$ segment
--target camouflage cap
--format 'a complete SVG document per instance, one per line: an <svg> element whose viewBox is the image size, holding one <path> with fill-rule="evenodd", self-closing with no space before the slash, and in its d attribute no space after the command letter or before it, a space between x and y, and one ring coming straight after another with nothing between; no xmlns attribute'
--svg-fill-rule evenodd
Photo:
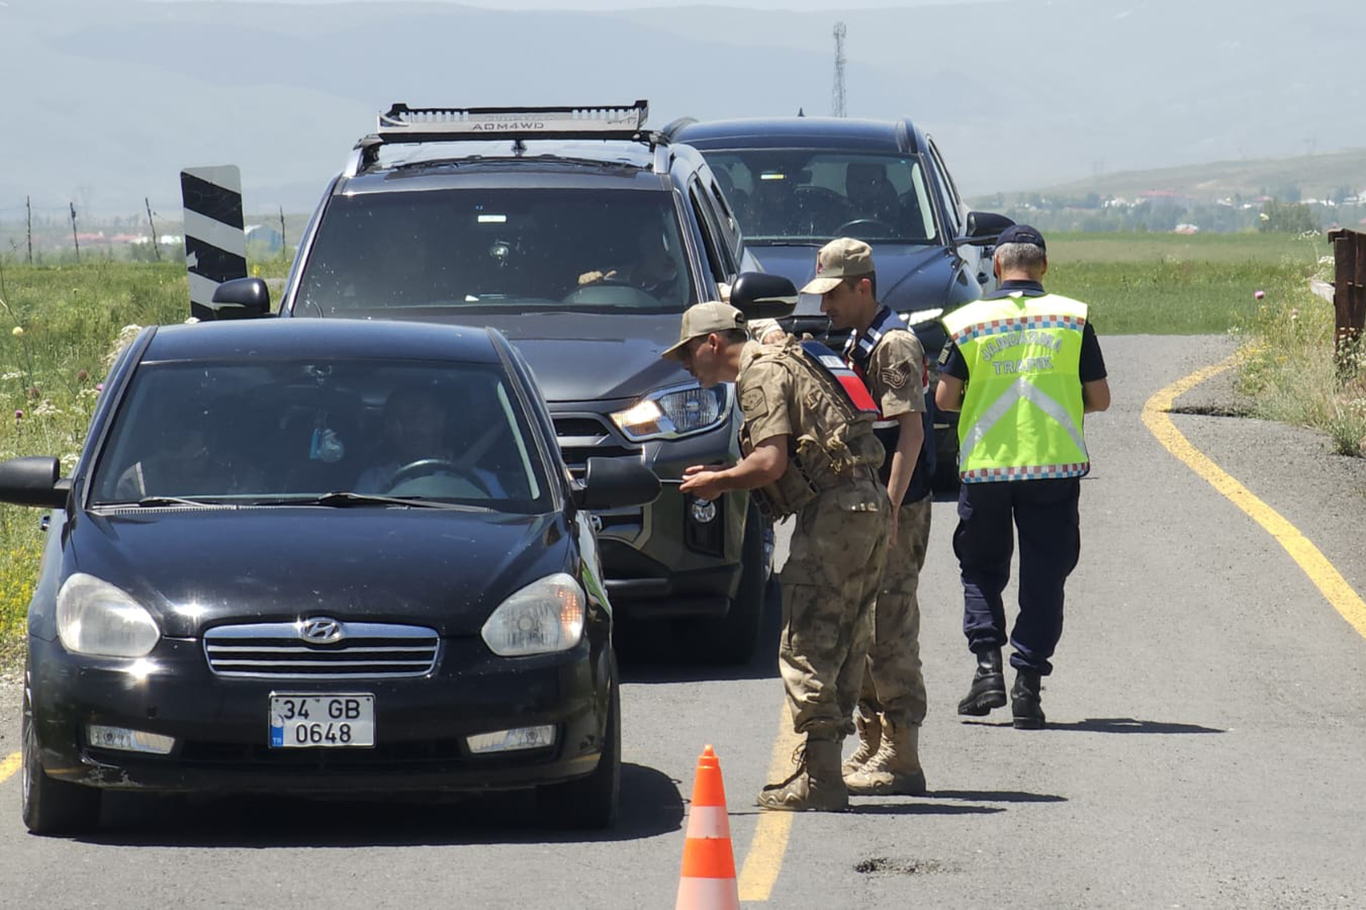
<svg viewBox="0 0 1366 910"><path fill-rule="evenodd" d="M834 289L844 278L866 276L875 273L871 248L867 243L851 238L838 238L826 244L818 253L816 272L818 276L801 288L801 293L822 295Z"/></svg>
<svg viewBox="0 0 1366 910"><path fill-rule="evenodd" d="M740 310L726 303L715 301L709 301L691 306L683 314L680 332L680 339L678 343L662 352L661 356L666 359L681 360L681 352L692 339L708 335L714 332L722 332L735 329L746 330L746 318Z"/></svg>

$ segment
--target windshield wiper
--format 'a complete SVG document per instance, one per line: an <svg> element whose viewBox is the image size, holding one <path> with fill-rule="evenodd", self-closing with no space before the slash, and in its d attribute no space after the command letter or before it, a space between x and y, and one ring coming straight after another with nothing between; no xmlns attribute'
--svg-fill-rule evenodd
<svg viewBox="0 0 1366 910"><path fill-rule="evenodd" d="M263 501L259 504L304 505L316 505L340 508L359 506L397 506L418 508L458 509L475 507L441 501L358 493L349 491L332 491L313 498L284 498L277 500Z"/></svg>
<svg viewBox="0 0 1366 910"><path fill-rule="evenodd" d="M172 496L147 496L138 500L136 504L141 507L152 507L172 505L185 505L209 508L239 508L239 504Z"/></svg>

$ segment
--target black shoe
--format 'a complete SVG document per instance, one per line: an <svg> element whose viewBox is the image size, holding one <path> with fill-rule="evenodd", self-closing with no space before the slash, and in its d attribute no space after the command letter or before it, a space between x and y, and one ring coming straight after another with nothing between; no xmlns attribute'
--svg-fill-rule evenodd
<svg viewBox="0 0 1366 910"><path fill-rule="evenodd" d="M1045 716L1041 706L1041 677L1037 672L1018 670L1015 683L1011 692L1011 698L1013 718L1013 726L1018 729L1042 729L1045 724Z"/></svg>
<svg viewBox="0 0 1366 910"><path fill-rule="evenodd" d="M969 692L959 703L958 710L959 715L978 716L985 716L994 708L1006 705L1006 694L1000 649L992 649L977 653L978 665Z"/></svg>

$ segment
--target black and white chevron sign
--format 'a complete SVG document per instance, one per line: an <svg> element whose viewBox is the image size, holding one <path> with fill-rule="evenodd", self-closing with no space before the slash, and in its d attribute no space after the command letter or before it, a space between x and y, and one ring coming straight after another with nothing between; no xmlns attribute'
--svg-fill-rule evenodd
<svg viewBox="0 0 1366 910"><path fill-rule="evenodd" d="M217 286L228 279L246 277L246 254L240 172L236 165L188 168L181 171L181 184L184 213L184 239L192 315L203 319L212 317L208 305Z"/></svg>

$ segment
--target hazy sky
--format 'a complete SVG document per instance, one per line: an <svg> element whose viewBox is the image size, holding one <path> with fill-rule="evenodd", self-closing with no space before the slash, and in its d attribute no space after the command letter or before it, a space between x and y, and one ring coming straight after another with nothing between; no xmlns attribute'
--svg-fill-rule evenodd
<svg viewBox="0 0 1366 910"><path fill-rule="evenodd" d="M494 9L535 9L569 11L621 10L711 5L766 10L790 10L809 11L863 9L876 9L928 5L946 5L950 3L981 2L985 0L855 0L845 3L834 0L709 0L597 0L426 0L424 1ZM345 0L226 0L226 2L287 3L303 5L345 2ZM410 3L415 0L369 0L369 2ZM155 0L155 2L182 2L182 0Z"/></svg>

